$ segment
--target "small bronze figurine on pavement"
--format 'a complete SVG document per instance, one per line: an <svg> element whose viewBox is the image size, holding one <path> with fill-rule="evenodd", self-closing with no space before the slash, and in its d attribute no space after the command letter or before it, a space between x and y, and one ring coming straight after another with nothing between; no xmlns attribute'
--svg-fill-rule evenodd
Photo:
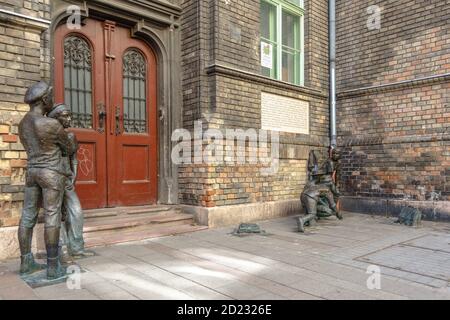
<svg viewBox="0 0 450 320"><path fill-rule="evenodd" d="M77 157L78 143L74 133L68 132L69 139L75 147L75 151L71 154L63 155L62 162L65 173L70 178L66 180L62 209L63 222L61 232L60 243L62 247L67 246L67 253L74 258L78 258L95 255L92 251L86 250L84 246L83 231L84 219L80 201L75 190L75 183L77 175L77 168L78 164ZM65 129L71 127L71 112L69 107L64 104L57 104L46 116L58 120Z"/></svg>
<svg viewBox="0 0 450 320"><path fill-rule="evenodd" d="M53 101L53 88L44 82L40 82L27 89L24 101L30 105L30 110L24 117L19 125L19 135L28 157L24 205L18 233L21 255L21 264L20 271L21 275L31 274L46 267L36 263L31 252L32 234L38 218L38 204L41 199L45 215L45 231L44 235L47 254L47 279L52 280L66 276L66 270L61 266L59 258L59 243L61 220L61 208L67 176L63 166L62 154L71 154L75 151L75 147L68 134L57 120L43 116L52 109Z"/></svg>

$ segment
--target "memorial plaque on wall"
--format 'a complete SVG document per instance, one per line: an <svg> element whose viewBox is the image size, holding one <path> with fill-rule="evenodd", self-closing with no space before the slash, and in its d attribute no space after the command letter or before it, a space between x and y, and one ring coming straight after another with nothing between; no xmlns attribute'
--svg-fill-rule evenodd
<svg viewBox="0 0 450 320"><path fill-rule="evenodd" d="M261 92L261 122L263 130L269 130L294 133L309 134L309 102L297 99Z"/></svg>

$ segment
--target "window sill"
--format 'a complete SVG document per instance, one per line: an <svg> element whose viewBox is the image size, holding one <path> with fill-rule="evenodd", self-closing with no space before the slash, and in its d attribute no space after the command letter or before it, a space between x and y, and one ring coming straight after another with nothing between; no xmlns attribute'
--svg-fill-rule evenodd
<svg viewBox="0 0 450 320"><path fill-rule="evenodd" d="M209 75L224 75L249 81L267 85L277 88L285 89L297 92L303 94L316 97L323 99L328 99L328 94L321 91L303 86L297 85L287 82L275 79L258 74L246 71L244 71L230 67L218 64L217 64L206 67L206 73Z"/></svg>

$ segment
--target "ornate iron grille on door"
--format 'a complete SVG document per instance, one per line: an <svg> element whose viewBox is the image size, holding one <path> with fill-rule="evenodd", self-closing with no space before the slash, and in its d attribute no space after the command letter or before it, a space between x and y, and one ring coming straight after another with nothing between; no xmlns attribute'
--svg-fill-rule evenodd
<svg viewBox="0 0 450 320"><path fill-rule="evenodd" d="M87 41L78 36L68 36L64 41L64 76L65 98L65 103L72 109L72 126L78 128L93 128L92 105L92 57L91 48Z"/></svg>
<svg viewBox="0 0 450 320"><path fill-rule="evenodd" d="M124 54L123 61L123 92L124 114L124 131L130 133L145 133L147 130L147 118L146 81L146 62L144 56L138 51L134 49L130 49Z"/></svg>

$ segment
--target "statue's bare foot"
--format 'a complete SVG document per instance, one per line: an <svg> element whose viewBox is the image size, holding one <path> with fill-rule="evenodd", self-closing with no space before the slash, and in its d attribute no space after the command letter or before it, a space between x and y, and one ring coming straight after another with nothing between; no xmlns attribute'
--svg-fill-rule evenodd
<svg viewBox="0 0 450 320"><path fill-rule="evenodd" d="M339 220L343 220L343 216L341 212L339 211L336 212L336 216Z"/></svg>
<svg viewBox="0 0 450 320"><path fill-rule="evenodd" d="M78 259L82 258L95 256L95 252L90 250L82 250L82 251L71 253L71 255L74 259Z"/></svg>
<svg viewBox="0 0 450 320"><path fill-rule="evenodd" d="M61 254L61 263L68 264L66 263L71 263L73 262L73 258L66 252L65 252Z"/></svg>
<svg viewBox="0 0 450 320"><path fill-rule="evenodd" d="M304 222L302 218L300 216L297 221L298 228L298 232L303 233L305 232L304 226Z"/></svg>

